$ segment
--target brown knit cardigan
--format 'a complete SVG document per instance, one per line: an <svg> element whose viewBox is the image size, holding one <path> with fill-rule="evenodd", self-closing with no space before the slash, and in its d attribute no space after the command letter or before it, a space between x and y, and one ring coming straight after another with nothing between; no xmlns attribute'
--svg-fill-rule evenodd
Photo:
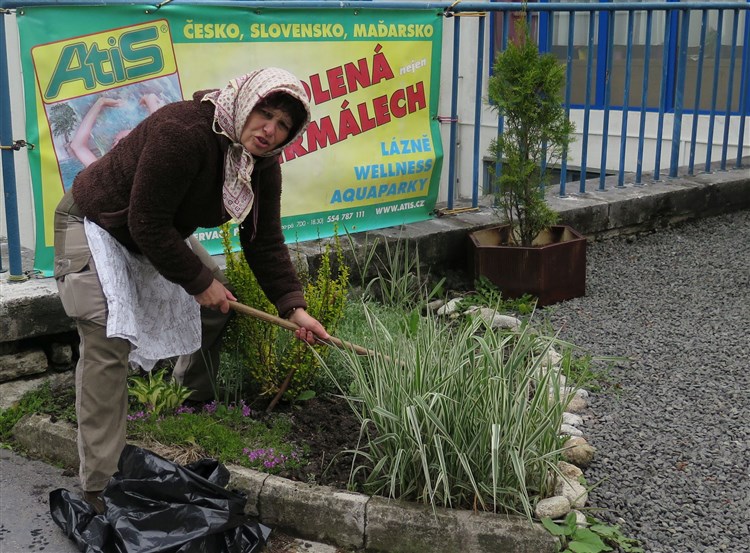
<svg viewBox="0 0 750 553"><path fill-rule="evenodd" d="M223 207L222 196L224 154L229 145L228 139L212 131L214 104L199 101L208 90L194 93L193 99L168 104L141 122L109 152L78 174L73 184L72 192L77 205L84 215L105 229L130 250L145 255L165 278L180 285L191 295L199 294L208 288L214 277L184 241L199 227L212 228L230 220ZM301 287L284 241L280 221L281 175L278 157L257 159L252 176L255 199L253 211L240 227L239 238L245 257L268 298L282 314L296 307L306 307Z"/></svg>

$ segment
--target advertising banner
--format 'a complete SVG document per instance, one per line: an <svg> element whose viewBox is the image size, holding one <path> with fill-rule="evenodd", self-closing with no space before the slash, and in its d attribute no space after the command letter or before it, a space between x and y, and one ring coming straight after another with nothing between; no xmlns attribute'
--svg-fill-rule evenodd
<svg viewBox="0 0 750 553"><path fill-rule="evenodd" d="M301 139L287 147L281 156L283 180L282 223L288 243L402 224L430 218L437 196L443 155L437 118L442 30L441 12L434 10L326 9L254 8L165 4L162 8L130 5L77 7L53 6L18 10L23 67L28 141L38 146L29 152L36 213L36 268L46 274L52 273L53 210L77 173L109 150L141 120L165 103L192 97L194 91L223 87L231 78L258 68L273 66L288 69L301 79L310 98L313 120ZM200 229L194 234L214 254L222 250L216 229Z"/></svg>

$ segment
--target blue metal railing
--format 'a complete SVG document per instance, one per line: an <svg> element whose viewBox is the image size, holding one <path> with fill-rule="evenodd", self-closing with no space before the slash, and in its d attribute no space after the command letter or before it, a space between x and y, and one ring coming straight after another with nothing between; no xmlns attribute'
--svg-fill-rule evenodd
<svg viewBox="0 0 750 553"><path fill-rule="evenodd" d="M585 193L588 170L600 173L598 189L605 190L608 162L610 117L621 113L619 145L616 168L617 186L624 186L626 172L635 171L635 185L643 185L644 164L653 167L654 182L662 178L662 151L668 119L672 120L668 175L677 176L682 142L689 143L689 173L693 174L700 125L706 129L706 154L704 171L711 171L714 146L721 147L720 169L725 169L730 155L729 128L733 117L738 119L738 141L734 167L741 167L747 118L750 105L750 2L626 2L570 3L468 2L310 1L180 0L180 4L261 8L350 9L354 8L443 10L446 18L453 18L453 53L450 71L450 116L439 119L450 123L448 144L445 149L448 166L447 199L449 209L457 196L457 145L460 141L460 107L472 104L459 98L460 60L476 63L477 80L474 84L473 117L465 117L473 136L471 192L472 206L476 206L480 192L479 177L483 159L481 144L483 88L485 70L486 20L492 15L489 34L490 54L494 58L496 42L504 49L511 31L509 20L523 10L527 20L535 19L535 32L542 51L554 51L553 33L567 31L566 45L556 51L566 65L565 110L582 120L580 156L570 162L566 154L560 161L560 196L567 195L569 168L574 162L580 169L579 193ZM12 152L3 148L3 173L11 275L20 275L20 245ZM0 145L10 145L11 126L5 33L3 25L0 42ZM2 12L27 6L133 4L131 0L0 0ZM586 48L584 98L573 98L572 86L576 79L576 48ZM639 115L635 161L629 164L627 147L629 112L637 110ZM461 16L477 17L476 46L461 44ZM622 14L627 14L625 51L623 58L615 58L617 21ZM661 31L661 78L655 85L650 70L658 55L652 58L654 35ZM693 60L690 53L691 14L701 15L697 57ZM577 15L588 16L585 44L575 44ZM601 130L599 167L591 167L589 150L595 147L593 130ZM656 120L655 149L645 149L648 114ZM635 16L646 16L645 37L641 44L634 45ZM716 19L714 52L707 48L710 15ZM642 48L643 73L633 71L636 47ZM704 61L713 59L712 80L704 84ZM720 143L714 144L715 125L722 115L724 127ZM613 90L613 80L619 70L624 70L623 90ZM683 137L682 120L690 113L693 123L687 138ZM592 129L592 114L601 113L601 129ZM695 60L695 84L689 83L687 72ZM503 120L499 117L491 132L503 133ZM728 76L724 82L721 75L722 61L728 62ZM723 42L724 28L729 26L731 17L731 39ZM686 103L685 92L694 88L692 105ZM663 29L653 20L656 13L664 16ZM649 95L658 84L658 101L649 100ZM557 26L558 18L567 15L568 26ZM654 152L653 163L643 163L649 153ZM494 14L502 15L502 25L495 24ZM502 172L502 161L496 161L496 173ZM632 98L640 90L640 102ZM708 107L701 103L708 97Z"/></svg>

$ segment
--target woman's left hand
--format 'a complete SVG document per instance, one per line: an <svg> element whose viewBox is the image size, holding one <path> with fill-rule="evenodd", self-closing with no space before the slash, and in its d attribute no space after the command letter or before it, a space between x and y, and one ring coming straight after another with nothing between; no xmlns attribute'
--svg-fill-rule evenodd
<svg viewBox="0 0 750 553"><path fill-rule="evenodd" d="M295 336L299 339L307 342L312 345L316 343L316 338L322 340L327 340L331 337L320 322L310 315L302 308L297 308L288 319L301 327L295 331Z"/></svg>

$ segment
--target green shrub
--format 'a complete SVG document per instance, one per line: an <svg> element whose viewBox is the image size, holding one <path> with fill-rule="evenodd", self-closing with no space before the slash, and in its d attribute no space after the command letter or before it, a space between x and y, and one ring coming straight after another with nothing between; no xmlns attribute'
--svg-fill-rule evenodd
<svg viewBox="0 0 750 553"><path fill-rule="evenodd" d="M237 316L230 325L224 344L224 349L240 361L229 365L230 370L237 371L246 366L261 395L276 395L286 377L293 370L293 377L284 397L291 400L305 396L309 387L315 383L319 370L319 365L311 347L295 338L292 332L282 331L276 326L247 316ZM345 262L340 242L337 235L333 242L333 252L330 244L326 245L322 253L320 266L314 277L308 273L300 274L308 307L308 313L322 323L329 333L334 334L345 310L349 281L349 269ZM245 260L242 252L231 252L228 226L223 226L221 232L227 264L226 274L240 302L274 315L278 312L265 296L257 280ZM318 355L324 357L328 355L327 346L317 345ZM222 363L221 374L227 370L227 363ZM234 377L230 382L237 382L242 379ZM335 269L332 261L335 257Z"/></svg>

